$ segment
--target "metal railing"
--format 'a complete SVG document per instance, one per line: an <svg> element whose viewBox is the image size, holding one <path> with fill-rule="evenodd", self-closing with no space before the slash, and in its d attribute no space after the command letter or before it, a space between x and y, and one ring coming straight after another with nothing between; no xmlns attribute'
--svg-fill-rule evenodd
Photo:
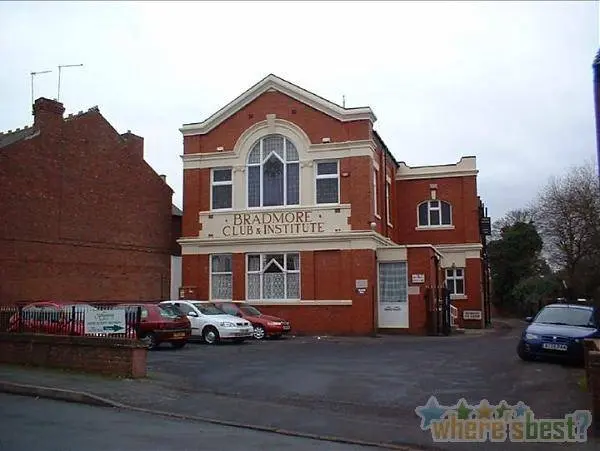
<svg viewBox="0 0 600 451"><path fill-rule="evenodd" d="M450 325L451 327L455 327L457 325L457 321L459 313L458 308L455 306L451 304L450 305Z"/></svg>
<svg viewBox="0 0 600 451"><path fill-rule="evenodd" d="M124 338L137 339L141 316L141 307L129 308L123 308L118 306L82 304L66 304L39 303L27 306L17 305L0 305L0 332L46 334L68 336L93 336L107 338ZM114 311L122 310L121 319L124 315L124 322L120 320L110 323L101 323L97 321L98 317L103 317L102 312Z"/></svg>

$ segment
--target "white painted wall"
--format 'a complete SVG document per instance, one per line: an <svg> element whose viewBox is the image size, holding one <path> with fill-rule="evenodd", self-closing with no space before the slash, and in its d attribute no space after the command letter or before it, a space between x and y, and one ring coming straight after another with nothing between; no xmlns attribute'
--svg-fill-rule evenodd
<svg viewBox="0 0 600 451"><path fill-rule="evenodd" d="M179 299L179 289L182 283L182 256L171 256L171 268L170 295L170 299Z"/></svg>

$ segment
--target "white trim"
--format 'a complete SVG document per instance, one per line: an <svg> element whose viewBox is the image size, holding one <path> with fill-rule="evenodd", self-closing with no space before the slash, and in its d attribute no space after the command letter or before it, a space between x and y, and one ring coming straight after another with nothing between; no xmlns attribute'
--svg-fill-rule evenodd
<svg viewBox="0 0 600 451"><path fill-rule="evenodd" d="M378 176L379 172L378 168L374 168L373 171L373 181L372 185L373 189L374 214L374 215L380 219L382 218L379 214L378 201L378 191L377 187L378 183Z"/></svg>
<svg viewBox="0 0 600 451"><path fill-rule="evenodd" d="M229 167L216 167L211 169L210 176L210 211L231 211L233 208L234 188L233 179L233 168ZM213 206L213 186L231 186L231 197L230 202L231 206L224 208L219 208L215 209ZM230 180L226 181L214 182L214 171L218 171L221 170L230 170Z"/></svg>
<svg viewBox="0 0 600 451"><path fill-rule="evenodd" d="M468 296L465 294L456 295L454 294L450 294L451 301L452 300L457 300L461 301L464 300L468 300Z"/></svg>
<svg viewBox="0 0 600 451"><path fill-rule="evenodd" d="M479 252L484 246L480 243L460 243L456 244L439 244L435 246L442 252L462 252L475 251ZM479 258L479 253L477 257L470 257L473 258Z"/></svg>
<svg viewBox="0 0 600 451"><path fill-rule="evenodd" d="M416 232L417 231L425 231L430 230L428 231L435 230L455 230L455 226L453 225L448 225L446 226L419 226L415 227Z"/></svg>
<svg viewBox="0 0 600 451"><path fill-rule="evenodd" d="M410 167L404 162L399 162L395 178L399 180L428 179L455 177L477 176L478 172L476 165L476 156L465 156L460 159L458 163L445 165L430 166Z"/></svg>
<svg viewBox="0 0 600 451"><path fill-rule="evenodd" d="M217 252L209 254L209 301L229 301L233 299L230 299L213 299L212 286L212 278L213 274L212 267L212 257L219 255L228 255L231 259L231 272L220 272L215 274L229 274L231 278L231 284L232 298L233 298L233 257L232 253L226 252Z"/></svg>
<svg viewBox="0 0 600 451"><path fill-rule="evenodd" d="M340 185L340 164L339 160L319 160L314 162L314 193L313 204L316 206L335 206L340 205L341 200ZM327 203L318 203L317 199L318 195L317 188L317 180L332 179L337 178L337 202ZM336 163L336 174L318 174L318 166L321 164L326 164L329 163Z"/></svg>
<svg viewBox="0 0 600 451"><path fill-rule="evenodd" d="M279 252L300 252L304 251L365 249L376 250L380 248L395 247L394 243L374 231L352 231L317 235L301 235L277 238L269 237L241 237L236 239L228 238L183 238L178 241L182 248L182 255L197 255L221 253L272 253L275 248ZM432 245L425 245L434 249Z"/></svg>
<svg viewBox="0 0 600 451"><path fill-rule="evenodd" d="M297 306L301 305L316 306L351 306L353 302L352 300L284 300L248 300L244 301L251 305L256 305L263 306L267 305L280 306Z"/></svg>
<svg viewBox="0 0 600 451"><path fill-rule="evenodd" d="M392 186L390 177L386 177L385 191L386 205L386 213L387 219L386 217L387 223L388 225L393 227L391 221L392 217L391 210L392 205L391 204L391 192Z"/></svg>
<svg viewBox="0 0 600 451"><path fill-rule="evenodd" d="M446 228L449 229L454 229L453 220L453 207L451 203L447 201L435 198L437 199L431 199L425 200L421 202L417 205L416 211L417 215L417 225L416 230L433 228L440 229ZM443 224L443 210L442 208L443 204L448 204L450 211L450 224ZM425 204L427 205L427 224L425 225L420 224L420 207ZM439 218L440 224L431 224L431 217L433 211L437 211L439 214ZM438 206L434 207L431 206L431 202L437 202Z"/></svg>
<svg viewBox="0 0 600 451"><path fill-rule="evenodd" d="M213 129L264 93L272 90L280 92L296 100L343 122L361 120L368 120L373 123L377 120L370 107L353 108L348 109L335 104L272 74L270 74L205 120L199 123L184 124L179 131L185 136L205 134Z"/></svg>
<svg viewBox="0 0 600 451"><path fill-rule="evenodd" d="M276 261L275 264L282 269L282 273L285 274L284 283L284 287L285 295L287 295L287 287L288 283L287 276L289 274L298 274L299 283L298 290L299 298L283 299L274 301L281 302L293 302L301 300L302 292L301 256L299 251L280 252L276 250L264 253L257 253L249 252L245 254L245 269L246 289L245 296L247 300L254 302L259 302L262 300L250 300L248 295L249 289L249 274L259 274L259 293L261 297L264 295L263 276L265 268L270 262L266 262L265 255L267 254L279 254L284 256L284 264L283 269ZM289 270L287 267L287 256L290 254L298 254L298 270ZM258 256L260 260L259 263L260 270L249 272L248 265L249 256Z"/></svg>

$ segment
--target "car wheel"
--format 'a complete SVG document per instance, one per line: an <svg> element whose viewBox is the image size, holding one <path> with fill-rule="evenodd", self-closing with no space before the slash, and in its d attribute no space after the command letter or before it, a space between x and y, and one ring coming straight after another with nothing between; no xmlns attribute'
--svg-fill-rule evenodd
<svg viewBox="0 0 600 451"><path fill-rule="evenodd" d="M217 329L213 327L209 326L204 329L203 333L203 337L204 341L208 344L214 344L218 343L220 338Z"/></svg>
<svg viewBox="0 0 600 451"><path fill-rule="evenodd" d="M517 353L520 358L524 361L531 361L534 359L533 358L530 354L525 351L522 344L520 344L517 349Z"/></svg>
<svg viewBox="0 0 600 451"><path fill-rule="evenodd" d="M176 349L180 349L184 347L187 343L187 341L173 341L172 343L171 341L171 346Z"/></svg>
<svg viewBox="0 0 600 451"><path fill-rule="evenodd" d="M253 331L253 335L255 339L260 340L265 338L266 334L265 330L263 326L258 325L256 326L255 326Z"/></svg>
<svg viewBox="0 0 600 451"><path fill-rule="evenodd" d="M153 333L149 333L144 335L139 339L149 348L147 349L151 350L156 349L158 346L157 339L156 341L156 337Z"/></svg>

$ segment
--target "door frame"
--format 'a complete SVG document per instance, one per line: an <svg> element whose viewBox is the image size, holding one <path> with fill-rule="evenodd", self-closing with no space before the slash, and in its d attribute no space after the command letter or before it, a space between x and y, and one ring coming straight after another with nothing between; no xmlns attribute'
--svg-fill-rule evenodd
<svg viewBox="0 0 600 451"><path fill-rule="evenodd" d="M376 259L376 275L377 285L375 303L375 307L377 314L376 326L377 330L384 329L410 329L410 308L409 304L408 281L408 259L396 258L394 259ZM406 302L400 303L406 305L406 326L390 327L381 327L380 322L380 264L392 264L395 263L404 263L406 266L406 276L405 280L406 292Z"/></svg>

